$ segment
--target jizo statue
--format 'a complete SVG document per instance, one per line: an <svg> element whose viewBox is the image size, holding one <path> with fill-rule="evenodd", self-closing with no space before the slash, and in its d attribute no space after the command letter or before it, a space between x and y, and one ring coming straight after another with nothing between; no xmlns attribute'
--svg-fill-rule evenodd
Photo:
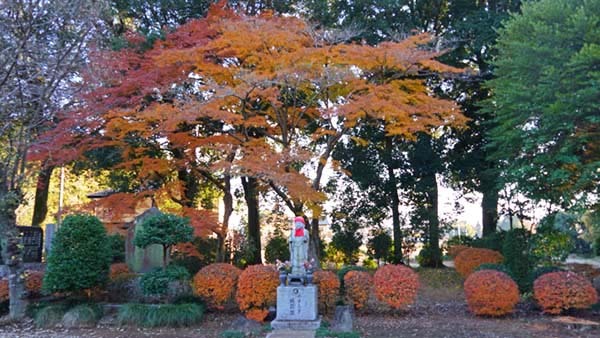
<svg viewBox="0 0 600 338"><path fill-rule="evenodd" d="M305 228L305 221L303 217L299 216L294 218L294 227L291 231L289 241L290 259L292 267L291 275L296 276L304 276L306 273L305 264L308 260L308 254L309 236L308 232Z"/></svg>

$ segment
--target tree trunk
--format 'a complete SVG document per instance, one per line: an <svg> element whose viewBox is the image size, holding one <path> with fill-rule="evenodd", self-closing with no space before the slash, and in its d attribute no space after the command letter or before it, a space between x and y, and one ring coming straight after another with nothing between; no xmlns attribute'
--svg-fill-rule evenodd
<svg viewBox="0 0 600 338"><path fill-rule="evenodd" d="M217 234L218 243L217 262L224 262L226 257L225 256L225 241L227 236L229 223L230 218L233 212L233 196L231 193L231 177L227 175L224 181L223 197L224 211L221 232L220 230L220 234Z"/></svg>
<svg viewBox="0 0 600 338"><path fill-rule="evenodd" d="M403 237L401 227L400 216L398 208L400 203L398 194L397 179L394 170L392 155L393 139L390 137L386 137L385 142L385 151L386 155L385 157L388 174L388 184L387 188L391 201L393 228L393 242L394 246L393 263L398 264L403 263L403 256L402 247Z"/></svg>
<svg viewBox="0 0 600 338"><path fill-rule="evenodd" d="M482 210L482 235L485 236L492 234L496 231L498 218L497 206L498 202L498 190L492 189L487 191L483 191L481 206Z"/></svg>
<svg viewBox="0 0 600 338"><path fill-rule="evenodd" d="M35 198L34 202L32 222L32 226L41 226L46 217L48 210L48 204L47 206L49 192L50 180L55 166L51 165L46 166L44 162L38 175L36 187Z"/></svg>
<svg viewBox="0 0 600 338"><path fill-rule="evenodd" d="M432 258L430 267L434 267L438 268L443 266L441 252L439 244L440 231L439 229L438 206L438 193L437 182L435 172L430 172L425 179L429 187L427 190L427 211L429 222L429 229L428 244L431 251Z"/></svg>
<svg viewBox="0 0 600 338"><path fill-rule="evenodd" d="M250 263L257 264L262 264L261 251L261 241L260 226L259 211L258 188L258 183L256 178L252 177L242 177L242 184L244 191L244 196L246 201L248 212L248 234L249 238L252 242L253 250L253 257Z"/></svg>
<svg viewBox="0 0 600 338"><path fill-rule="evenodd" d="M308 256L309 260L314 260L314 265L316 268L320 268L320 262L321 252L320 248L319 219L314 217L309 224L309 229L310 239Z"/></svg>
<svg viewBox="0 0 600 338"><path fill-rule="evenodd" d="M22 256L21 241L19 233L16 227L16 210L20 202L19 193L7 189L6 184L3 179L0 179L0 228L2 232L2 237L6 240L5 244L6 248L3 248L4 260L9 269L9 288L10 310L9 314L11 319L19 320L25 317L25 311L27 306L27 302L24 277L24 268Z"/></svg>

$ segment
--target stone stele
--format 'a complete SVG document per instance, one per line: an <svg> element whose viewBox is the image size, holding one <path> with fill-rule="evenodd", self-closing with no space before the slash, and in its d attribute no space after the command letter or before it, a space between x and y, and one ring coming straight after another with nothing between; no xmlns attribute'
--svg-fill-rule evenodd
<svg viewBox="0 0 600 338"><path fill-rule="evenodd" d="M277 287L277 312L276 319L271 322L271 326L276 329L317 330L320 326L320 320L318 316L317 285L295 285L283 286Z"/></svg>

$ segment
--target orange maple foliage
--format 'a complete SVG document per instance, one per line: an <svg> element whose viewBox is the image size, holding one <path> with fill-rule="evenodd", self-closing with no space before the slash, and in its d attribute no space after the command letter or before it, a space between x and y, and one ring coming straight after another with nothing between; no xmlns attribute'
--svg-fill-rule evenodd
<svg viewBox="0 0 600 338"><path fill-rule="evenodd" d="M379 268L374 275L374 289L376 297L381 301L396 309L404 308L414 302L416 298L419 285L418 275L409 267L402 265L386 265Z"/></svg>
<svg viewBox="0 0 600 338"><path fill-rule="evenodd" d="M8 279L3 278L1 279L0 280L0 302L3 302L9 299L9 288Z"/></svg>
<svg viewBox="0 0 600 338"><path fill-rule="evenodd" d="M219 310L223 310L227 302L233 299L240 274L243 272L240 269L232 265L223 263L215 263L202 268L194 277L193 282L193 286L195 293L204 299L210 308Z"/></svg>
<svg viewBox="0 0 600 338"><path fill-rule="evenodd" d="M266 317L268 313L268 308L275 305L276 301L276 291L279 284L278 273L274 266L256 265L251 265L244 270L239 277L237 287L236 300L241 311L245 314L247 318L262 322Z"/></svg>
<svg viewBox="0 0 600 338"><path fill-rule="evenodd" d="M498 252L493 250L481 248L469 248L460 252L454 260L456 271L464 278L471 274L476 268L483 264L500 264L503 260L503 256Z"/></svg>
<svg viewBox="0 0 600 338"><path fill-rule="evenodd" d="M257 178L262 190L269 186L294 213L304 213L308 207L316 220L325 197L321 190L323 171L337 143L357 125L375 119L382 123L388 135L411 138L416 132L430 132L434 127L463 125L465 119L454 102L434 98L427 89L424 76L434 73L456 73L462 71L435 61L443 53L422 47L432 40L428 34L415 35L402 42L388 42L375 46L342 43L330 44L313 32L307 23L299 18L268 15L249 17L229 11L223 2L211 7L205 19L193 20L158 41L148 50L143 49L137 36L129 36L131 47L114 52L99 52L94 55L97 67L86 78L88 82L99 85L86 97L87 109L64 117L54 134L53 146L74 149L65 156L71 159L84 156L86 151L110 147L120 150L122 160L114 169L133 174L137 196L143 191L156 195L160 189L167 197L188 208L196 208L192 197L195 187L190 182L206 181L229 195L231 177L237 176ZM227 228L227 214L222 223L209 227L221 237ZM308 165L315 165L316 170L301 170Z"/></svg>
<svg viewBox="0 0 600 338"><path fill-rule="evenodd" d="M464 289L467 303L470 311L477 315L492 316L502 316L511 313L519 300L519 290L517 284L505 273L493 270L481 270L469 275L464 284Z"/></svg>
<svg viewBox="0 0 600 338"><path fill-rule="evenodd" d="M589 280L575 273L568 271L561 271L544 274L535 280L534 285L534 296L539 305L541 306L544 312L552 314L558 314L569 309L583 309L588 308L597 303L598 299L598 293Z"/></svg>
<svg viewBox="0 0 600 338"><path fill-rule="evenodd" d="M42 271L28 270L26 271L25 272L25 284L26 290L33 294L40 294L42 287L44 272Z"/></svg>
<svg viewBox="0 0 600 338"><path fill-rule="evenodd" d="M126 263L114 263L110 265L109 274L109 279L113 281L117 279L126 277L130 275L131 275L130 269Z"/></svg>
<svg viewBox="0 0 600 338"><path fill-rule="evenodd" d="M344 285L346 298L354 305L355 309L359 310L365 307L371 293L373 285L373 278L369 273L364 271L353 270L348 272L344 276Z"/></svg>
<svg viewBox="0 0 600 338"><path fill-rule="evenodd" d="M326 314L331 312L335 308L336 302L340 292L340 281L336 274L330 271L324 270L319 270L314 272L313 277L314 284L318 286L318 293L319 311Z"/></svg>

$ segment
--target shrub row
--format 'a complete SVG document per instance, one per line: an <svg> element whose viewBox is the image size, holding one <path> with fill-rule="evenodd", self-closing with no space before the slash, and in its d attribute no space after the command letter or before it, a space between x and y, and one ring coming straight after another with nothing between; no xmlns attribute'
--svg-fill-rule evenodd
<svg viewBox="0 0 600 338"><path fill-rule="evenodd" d="M533 283L534 298L545 313L554 314L559 314L566 310L573 309L583 309L591 307L598 301L597 293L589 280L575 273L566 271L559 271L542 274ZM484 269L473 273L465 280L464 291L470 311L477 315L494 316L502 316L512 312L519 299L519 290L515 281L507 274L501 271Z"/></svg>

